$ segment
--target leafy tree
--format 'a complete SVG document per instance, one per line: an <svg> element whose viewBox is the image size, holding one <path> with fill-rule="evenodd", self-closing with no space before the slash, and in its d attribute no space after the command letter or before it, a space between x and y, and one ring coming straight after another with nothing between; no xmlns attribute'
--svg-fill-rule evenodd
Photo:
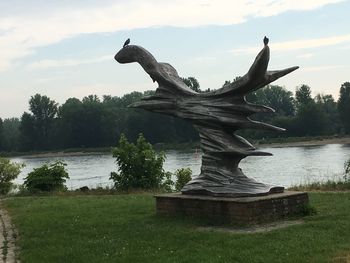
<svg viewBox="0 0 350 263"><path fill-rule="evenodd" d="M187 78L182 78L182 79L187 86L193 90L199 93L202 92L200 88L200 85L198 81L195 77L189 77Z"/></svg>
<svg viewBox="0 0 350 263"><path fill-rule="evenodd" d="M269 114L265 113L261 113L255 114L252 118L256 120L270 123L278 126L283 127L288 129L288 133L280 133L263 130L240 130L238 133L244 137L259 139L268 137L287 136L292 132L293 122L295 111L293 93L280 86L274 85L269 85L252 93L251 93L246 96L246 100L251 103L268 106L274 109L275 113Z"/></svg>
<svg viewBox="0 0 350 263"><path fill-rule="evenodd" d="M34 117L36 130L39 136L42 143L42 147L44 148L48 147L50 132L53 125L54 118L56 117L58 109L58 104L46 96L42 96L39 94L35 94L37 95L32 96L29 102L29 107Z"/></svg>
<svg viewBox="0 0 350 263"><path fill-rule="evenodd" d="M81 147L84 143L82 140L81 133L83 132L82 125L82 118L84 111L82 106L82 102L78 99L74 98L70 98L58 109L59 129L61 145L64 147Z"/></svg>
<svg viewBox="0 0 350 263"><path fill-rule="evenodd" d="M346 82L341 85L340 91L340 95L338 101L338 109L339 115L345 131L348 134L350 134L350 82Z"/></svg>
<svg viewBox="0 0 350 263"><path fill-rule="evenodd" d="M58 109L58 104L46 96L41 96L40 94L36 94L30 98L29 103L29 108L32 114L26 113L22 114L22 127L20 130L24 132L22 137L26 137L24 140L25 145L22 147L27 149L29 145L31 149L46 149L50 148L52 141L51 133L53 128L54 120L56 116ZM28 142L31 141L31 146Z"/></svg>
<svg viewBox="0 0 350 263"><path fill-rule="evenodd" d="M3 138L3 121L0 117L0 151L2 148L3 140L2 142Z"/></svg>
<svg viewBox="0 0 350 263"><path fill-rule="evenodd" d="M230 80L225 80L224 84L221 86L223 87L232 83L240 79L241 77L242 76L238 76L234 77L232 81Z"/></svg>
<svg viewBox="0 0 350 263"><path fill-rule="evenodd" d="M12 162L8 159L4 158L0 158L0 194L4 195L8 193L11 189L13 186L12 180L16 179L19 174L20 174L21 170L24 166L24 164L14 163Z"/></svg>
<svg viewBox="0 0 350 263"><path fill-rule="evenodd" d="M2 132L2 149L7 152L12 151L17 151L19 148L20 133L19 129L20 125L20 120L17 118L11 118L7 119L4 119L3 123Z"/></svg>
<svg viewBox="0 0 350 263"><path fill-rule="evenodd" d="M334 134L339 132L341 126L337 109L337 104L332 96L333 95L322 95L318 94L315 98L316 103L322 110L325 116L325 133L328 134Z"/></svg>
<svg viewBox="0 0 350 263"><path fill-rule="evenodd" d="M298 111L299 107L301 107L307 105L314 102L311 96L311 89L309 86L305 85L302 85L296 90L295 94L295 98L297 109Z"/></svg>
<svg viewBox="0 0 350 263"><path fill-rule="evenodd" d="M163 165L165 158L164 152L157 154L154 150L151 144L146 141L142 134L140 134L137 140L136 144L130 143L124 135L122 135L119 141L119 145L113 149L113 157L116 157L116 162L118 166L118 172L112 172L110 177L114 182L115 188L122 190L135 189L160 189L169 186L170 179L170 175L164 172ZM164 185L164 179L166 185Z"/></svg>
<svg viewBox="0 0 350 263"><path fill-rule="evenodd" d="M25 151L32 150L37 148L36 142L38 139L38 137L36 133L34 117L30 114L26 112L24 112L21 117L20 125L19 129L20 131L20 148Z"/></svg>
<svg viewBox="0 0 350 263"><path fill-rule="evenodd" d="M175 173L176 181L175 186L175 190L177 191L181 191L181 190L192 178L192 170L189 168L180 168L182 169L177 169Z"/></svg>
<svg viewBox="0 0 350 263"><path fill-rule="evenodd" d="M68 99L59 109L59 129L62 136L62 144L66 147L93 147L102 146L103 139L102 135L102 131L104 128L102 123L103 111L103 106L99 99L96 95L89 95L81 101L75 98Z"/></svg>
<svg viewBox="0 0 350 263"><path fill-rule="evenodd" d="M294 116L294 101L292 92L288 91L284 88L280 86L274 85L269 85L265 87L250 94L247 98L248 101L254 103L267 106L273 108L276 112L275 117L276 115L283 116ZM270 116L265 114L262 116Z"/></svg>
<svg viewBox="0 0 350 263"><path fill-rule="evenodd" d="M45 164L38 168L36 168L31 172L28 175L25 179L24 183L24 187L31 192L35 192L42 191L46 192L57 191L62 191L67 189L65 185L66 180L69 176L65 168L66 164L62 162L57 162L50 164Z"/></svg>
<svg viewBox="0 0 350 263"><path fill-rule="evenodd" d="M344 176L345 180L350 180L350 178L347 176L350 176L350 159L348 159L344 164Z"/></svg>
<svg viewBox="0 0 350 263"><path fill-rule="evenodd" d="M102 115L102 105L99 99L96 95L91 95L83 98L82 103L83 114L84 115L80 116L81 122L81 126L80 136L84 147L96 147L101 145L102 137L102 125L101 121Z"/></svg>
<svg viewBox="0 0 350 263"><path fill-rule="evenodd" d="M310 136L321 135L325 134L326 126L326 117L324 112L320 106L314 102L304 105L299 106L298 111L296 118L296 136Z"/></svg>
<svg viewBox="0 0 350 263"><path fill-rule="evenodd" d="M295 97L297 109L296 122L296 136L312 136L325 134L326 128L326 116L321 104L317 104L313 98L312 100L311 93L311 88L306 85L302 85L296 90Z"/></svg>

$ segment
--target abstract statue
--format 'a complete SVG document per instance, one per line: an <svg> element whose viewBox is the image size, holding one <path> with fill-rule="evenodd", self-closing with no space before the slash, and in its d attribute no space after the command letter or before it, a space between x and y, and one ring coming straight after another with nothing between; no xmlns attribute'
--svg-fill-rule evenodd
<svg viewBox="0 0 350 263"><path fill-rule="evenodd" d="M284 129L250 119L249 116L256 113L269 112L274 112L274 110L266 106L252 104L246 101L245 95L261 88L283 76L299 68L293 67L281 70L267 71L269 56L268 38L264 38L264 45L247 74L233 82L213 91L204 93L198 93L190 89L182 80L175 69L170 64L158 62L151 53L139 46L130 45L128 40L123 47L114 57L120 63L127 63L138 62L154 81L159 85L154 95L145 98L138 102L132 104L131 107L138 108L174 116L190 121L199 133L201 141L201 148L203 153L201 171L200 175L192 180L181 190L182 194L194 194L231 197L265 195L284 191L283 187L267 185L247 177L238 166L239 162L247 156L267 156L272 154L256 150L254 146L243 138L234 133L240 129L267 129L277 131L284 131Z"/></svg>

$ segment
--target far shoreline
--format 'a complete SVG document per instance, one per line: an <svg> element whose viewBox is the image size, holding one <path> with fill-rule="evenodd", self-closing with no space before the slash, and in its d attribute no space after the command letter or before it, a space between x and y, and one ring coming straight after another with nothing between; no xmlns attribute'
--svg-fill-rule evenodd
<svg viewBox="0 0 350 263"><path fill-rule="evenodd" d="M281 143L273 143L275 142L269 143L255 143L254 145L260 148L265 147L279 148L286 147L293 147L314 146L319 146L331 144L350 144L350 137L341 137L337 138L333 137L335 138L313 139L302 141L289 142Z"/></svg>
<svg viewBox="0 0 350 263"><path fill-rule="evenodd" d="M291 142L274 142L268 143L256 142L252 144L257 148L273 148L296 147L321 146L331 144L350 144L350 137L329 137L327 138L318 138L314 139L310 138L300 138L300 141L296 141L298 140ZM108 148L97 148L92 150L88 149L76 150L65 150L53 151L33 153L10 153L8 157L12 158L16 157L29 158L41 158L60 157L75 156L98 155L103 155L112 154L112 147ZM182 150L199 149L199 143L185 143L183 144L177 144L179 145L169 144L170 145L165 144L155 145L156 149L165 151L168 150ZM288 138L285 139L288 140Z"/></svg>

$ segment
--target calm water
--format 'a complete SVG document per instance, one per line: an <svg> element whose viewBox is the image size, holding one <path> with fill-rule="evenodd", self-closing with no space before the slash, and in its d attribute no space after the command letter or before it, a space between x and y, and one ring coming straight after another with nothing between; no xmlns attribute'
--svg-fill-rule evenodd
<svg viewBox="0 0 350 263"><path fill-rule="evenodd" d="M247 176L251 177L263 182L277 185L288 186L315 181L320 181L330 179L337 179L343 177L344 162L350 158L350 145L330 144L331 145L300 147L270 148L261 148L271 153L275 156L265 157L249 157L241 161L240 166ZM60 160L67 164L67 168L70 178L67 182L68 189L75 189L83 186L87 186L91 188L98 186L111 186L112 184L109 178L110 171L116 171L116 165L111 155L88 155L86 156L75 156L35 158L25 157L20 157L12 158L12 161L23 162L27 165L22 171L21 175L16 179L15 183L21 184L28 173L29 172L47 162ZM199 174L201 162L201 155L194 150L190 151L166 151L167 158L164 167L166 171L174 172L177 169L184 167L190 167L195 175Z"/></svg>

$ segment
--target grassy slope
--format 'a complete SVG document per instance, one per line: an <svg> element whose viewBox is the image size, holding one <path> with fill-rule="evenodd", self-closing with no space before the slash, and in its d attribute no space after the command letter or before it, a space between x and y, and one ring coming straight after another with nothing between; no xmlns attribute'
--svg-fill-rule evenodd
<svg viewBox="0 0 350 263"><path fill-rule="evenodd" d="M151 195L77 196L73 197L31 197L10 199L2 201L11 214L20 234L19 244L21 251L21 262L183 262L327 262L338 255L349 253L350 249L350 192L343 193L314 193L310 194L312 204L318 211L317 215L305 218L306 223L266 233L252 234L233 234L213 232L199 232L193 223L180 219L155 217L154 201Z"/></svg>

